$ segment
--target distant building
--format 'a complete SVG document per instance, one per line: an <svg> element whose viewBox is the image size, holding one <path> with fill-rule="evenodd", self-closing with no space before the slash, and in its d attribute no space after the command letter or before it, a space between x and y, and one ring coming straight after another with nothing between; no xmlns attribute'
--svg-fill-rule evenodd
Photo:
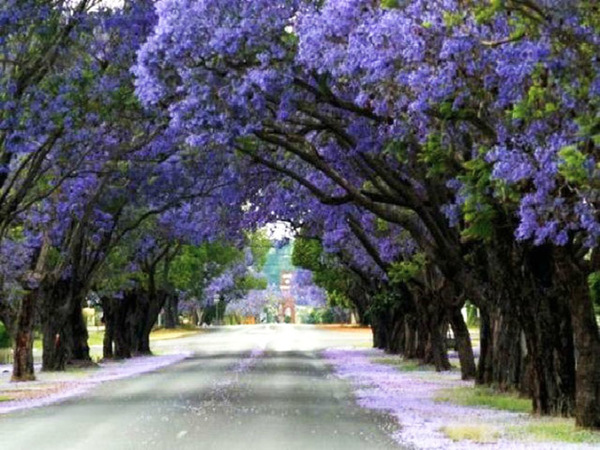
<svg viewBox="0 0 600 450"><path fill-rule="evenodd" d="M269 285L279 286L281 281L281 276L282 272L293 272L297 268L291 263L293 248L293 241L281 247L273 247L269 249L262 272L266 278Z"/></svg>
<svg viewBox="0 0 600 450"><path fill-rule="evenodd" d="M282 299L279 308L279 318L281 322L285 322L287 317L290 323L296 323L296 309L295 300L292 295L291 290L291 285L293 272L286 271L282 271L280 279L280 290L282 295Z"/></svg>

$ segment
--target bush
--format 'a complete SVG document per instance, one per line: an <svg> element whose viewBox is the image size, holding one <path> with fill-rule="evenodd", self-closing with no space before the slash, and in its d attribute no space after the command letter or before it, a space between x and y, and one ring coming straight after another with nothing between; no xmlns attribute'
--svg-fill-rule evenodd
<svg viewBox="0 0 600 450"><path fill-rule="evenodd" d="M3 322L0 321L0 348L10 348L11 346L11 341L9 333L5 326Z"/></svg>
<svg viewBox="0 0 600 450"><path fill-rule="evenodd" d="M301 317L303 323L310 324L323 324L344 323L348 323L350 319L350 312L348 309L337 307L330 307L326 308L320 308L311 310L309 313Z"/></svg>
<svg viewBox="0 0 600 450"><path fill-rule="evenodd" d="M326 324L331 324L335 322L335 317L332 308L327 308L329 309L324 310L321 315L321 323Z"/></svg>

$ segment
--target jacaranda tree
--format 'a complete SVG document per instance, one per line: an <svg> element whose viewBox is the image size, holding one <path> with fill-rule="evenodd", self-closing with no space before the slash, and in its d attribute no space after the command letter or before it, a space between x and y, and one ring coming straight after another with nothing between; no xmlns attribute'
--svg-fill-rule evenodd
<svg viewBox="0 0 600 450"><path fill-rule="evenodd" d="M158 23L141 51L135 71L138 95L148 106L169 104L172 127L199 150L217 145L287 177L326 205L351 204L403 229L423 253L426 263L411 278L418 280L426 272L440 280L433 291L441 305L456 306L468 298L479 306L484 315L479 381L524 388L533 396L535 409L542 413L576 414L578 425L600 427L600 340L586 278L597 268L597 171L598 43L598 8L585 2L519 1L468 3L457 1L257 1L246 3L219 1L178 2L167 0L157 2ZM505 352L523 334L527 347ZM523 380L526 366L532 382Z"/></svg>

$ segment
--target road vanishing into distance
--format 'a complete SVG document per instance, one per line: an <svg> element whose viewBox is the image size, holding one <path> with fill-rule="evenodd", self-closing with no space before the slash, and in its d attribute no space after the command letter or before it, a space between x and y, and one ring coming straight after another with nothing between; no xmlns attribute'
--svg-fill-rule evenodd
<svg viewBox="0 0 600 450"><path fill-rule="evenodd" d="M193 355L180 363L154 372L123 380L105 383L84 395L59 404L0 416L0 450L87 449L222 449L318 449L335 450L400 448L389 436L396 428L389 416L357 407L349 383L334 377L320 353L323 348L348 346L358 338L352 333L340 333L308 326L284 325L257 325L234 327L224 327L183 339L153 343L154 352L192 351Z"/></svg>

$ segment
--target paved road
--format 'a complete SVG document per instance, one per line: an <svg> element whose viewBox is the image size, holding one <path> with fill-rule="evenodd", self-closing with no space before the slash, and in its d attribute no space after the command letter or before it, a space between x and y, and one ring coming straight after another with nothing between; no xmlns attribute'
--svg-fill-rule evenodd
<svg viewBox="0 0 600 450"><path fill-rule="evenodd" d="M358 408L354 402L350 385L332 376L326 364L319 356L319 351L326 347L343 346L356 341L355 335L320 330L307 326L277 325L260 325L244 327L230 327L173 342L166 341L154 346L157 351L172 351L174 346L194 351L194 356L174 366L135 378L104 384L84 397L56 405L0 417L0 450L88 449L103 449L320 449L335 450L399 448L389 437L387 431L395 430L392 421L384 415Z"/></svg>

